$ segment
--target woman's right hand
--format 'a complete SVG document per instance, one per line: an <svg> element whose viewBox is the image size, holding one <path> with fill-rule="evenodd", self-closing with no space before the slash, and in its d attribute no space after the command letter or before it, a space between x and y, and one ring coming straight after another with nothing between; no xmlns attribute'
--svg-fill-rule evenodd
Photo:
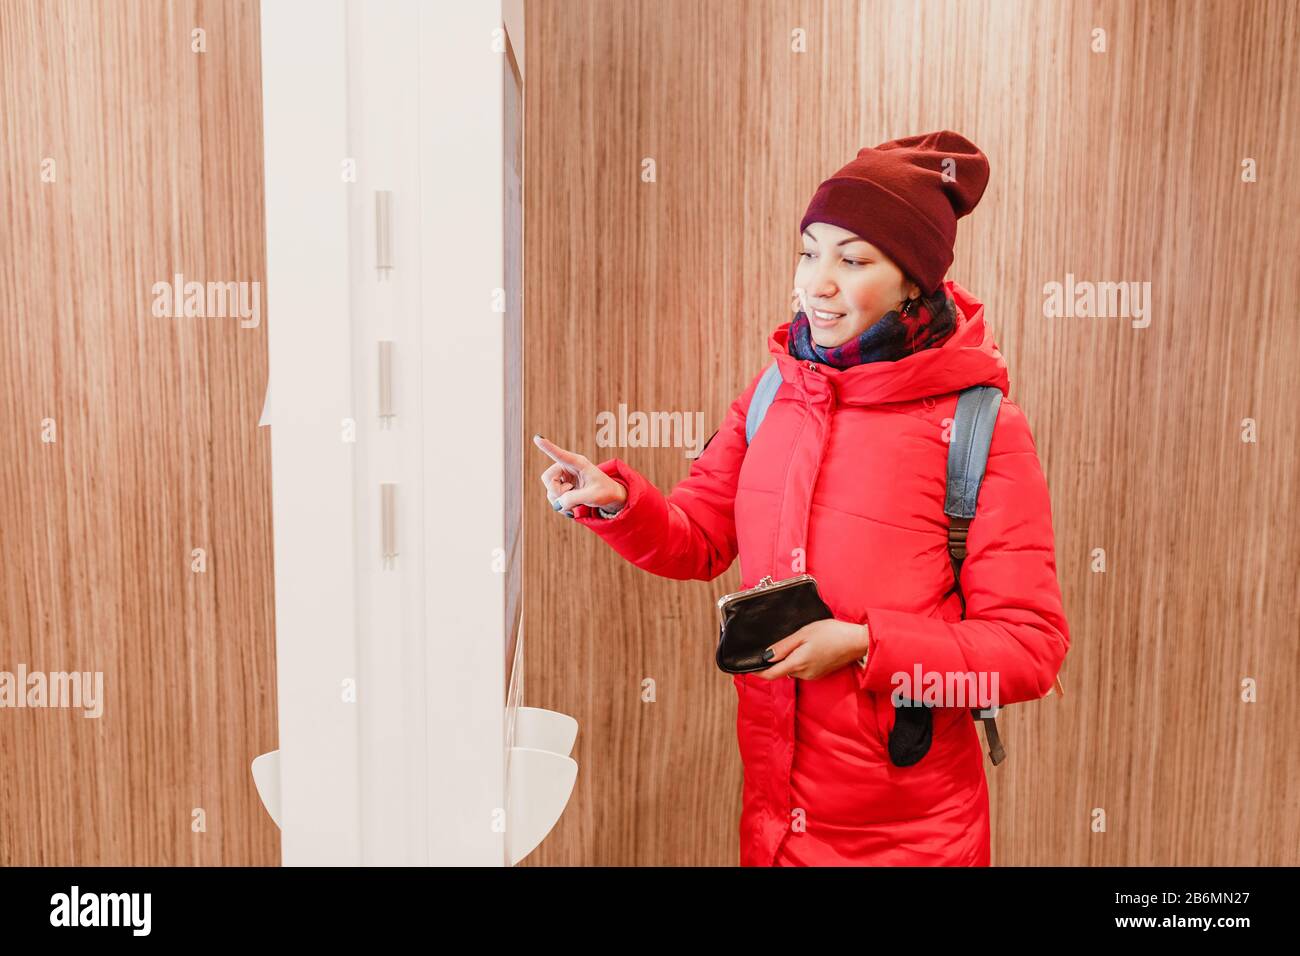
<svg viewBox="0 0 1300 956"><path fill-rule="evenodd" d="M547 497L553 509L573 518L572 507L581 504L594 508L601 507L607 512L617 512L625 506L627 498L626 487L608 475L584 456L562 448L539 435L534 435L534 442L542 451L552 458L554 463L543 472L540 478L546 490Z"/></svg>

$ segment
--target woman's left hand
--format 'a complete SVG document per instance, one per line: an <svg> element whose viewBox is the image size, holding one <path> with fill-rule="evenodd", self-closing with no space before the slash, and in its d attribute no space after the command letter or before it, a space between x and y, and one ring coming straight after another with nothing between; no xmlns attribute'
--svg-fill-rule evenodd
<svg viewBox="0 0 1300 956"><path fill-rule="evenodd" d="M769 647L776 662L770 668L754 673L769 680L787 676L805 679L817 679L851 662L856 663L868 650L867 625L828 618L810 623Z"/></svg>

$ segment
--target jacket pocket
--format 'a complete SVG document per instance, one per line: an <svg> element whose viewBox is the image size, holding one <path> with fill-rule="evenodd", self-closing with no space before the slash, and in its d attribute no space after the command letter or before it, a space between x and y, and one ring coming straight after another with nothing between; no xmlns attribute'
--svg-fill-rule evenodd
<svg viewBox="0 0 1300 956"><path fill-rule="evenodd" d="M892 702L888 693L880 693L872 691L861 691L859 706L860 722L866 732L886 752L888 747L888 737L894 717Z"/></svg>

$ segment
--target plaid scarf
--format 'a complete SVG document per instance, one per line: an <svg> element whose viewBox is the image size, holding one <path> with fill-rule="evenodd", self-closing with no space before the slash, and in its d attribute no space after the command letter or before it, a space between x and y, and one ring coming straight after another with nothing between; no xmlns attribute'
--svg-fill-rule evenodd
<svg viewBox="0 0 1300 956"><path fill-rule="evenodd" d="M824 348L812 342L809 318L800 310L791 322L787 345L788 352L799 359L815 361L842 369L870 362L897 360L913 353L941 345L955 332L957 311L955 304L942 284L931 297L922 296L906 316L895 309L887 313L852 340L831 348Z"/></svg>

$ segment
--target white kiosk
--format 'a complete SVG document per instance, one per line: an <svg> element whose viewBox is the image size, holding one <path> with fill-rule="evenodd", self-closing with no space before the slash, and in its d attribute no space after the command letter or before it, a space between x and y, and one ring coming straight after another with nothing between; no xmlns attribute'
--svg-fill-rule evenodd
<svg viewBox="0 0 1300 956"><path fill-rule="evenodd" d="M281 828L284 865L512 865L536 847L560 816L575 783L574 719L522 705L522 299L524 6L522 0L449 4L416 0L263 0L261 21L270 393L262 416L271 429L280 748L253 760L252 775L268 811Z"/></svg>

